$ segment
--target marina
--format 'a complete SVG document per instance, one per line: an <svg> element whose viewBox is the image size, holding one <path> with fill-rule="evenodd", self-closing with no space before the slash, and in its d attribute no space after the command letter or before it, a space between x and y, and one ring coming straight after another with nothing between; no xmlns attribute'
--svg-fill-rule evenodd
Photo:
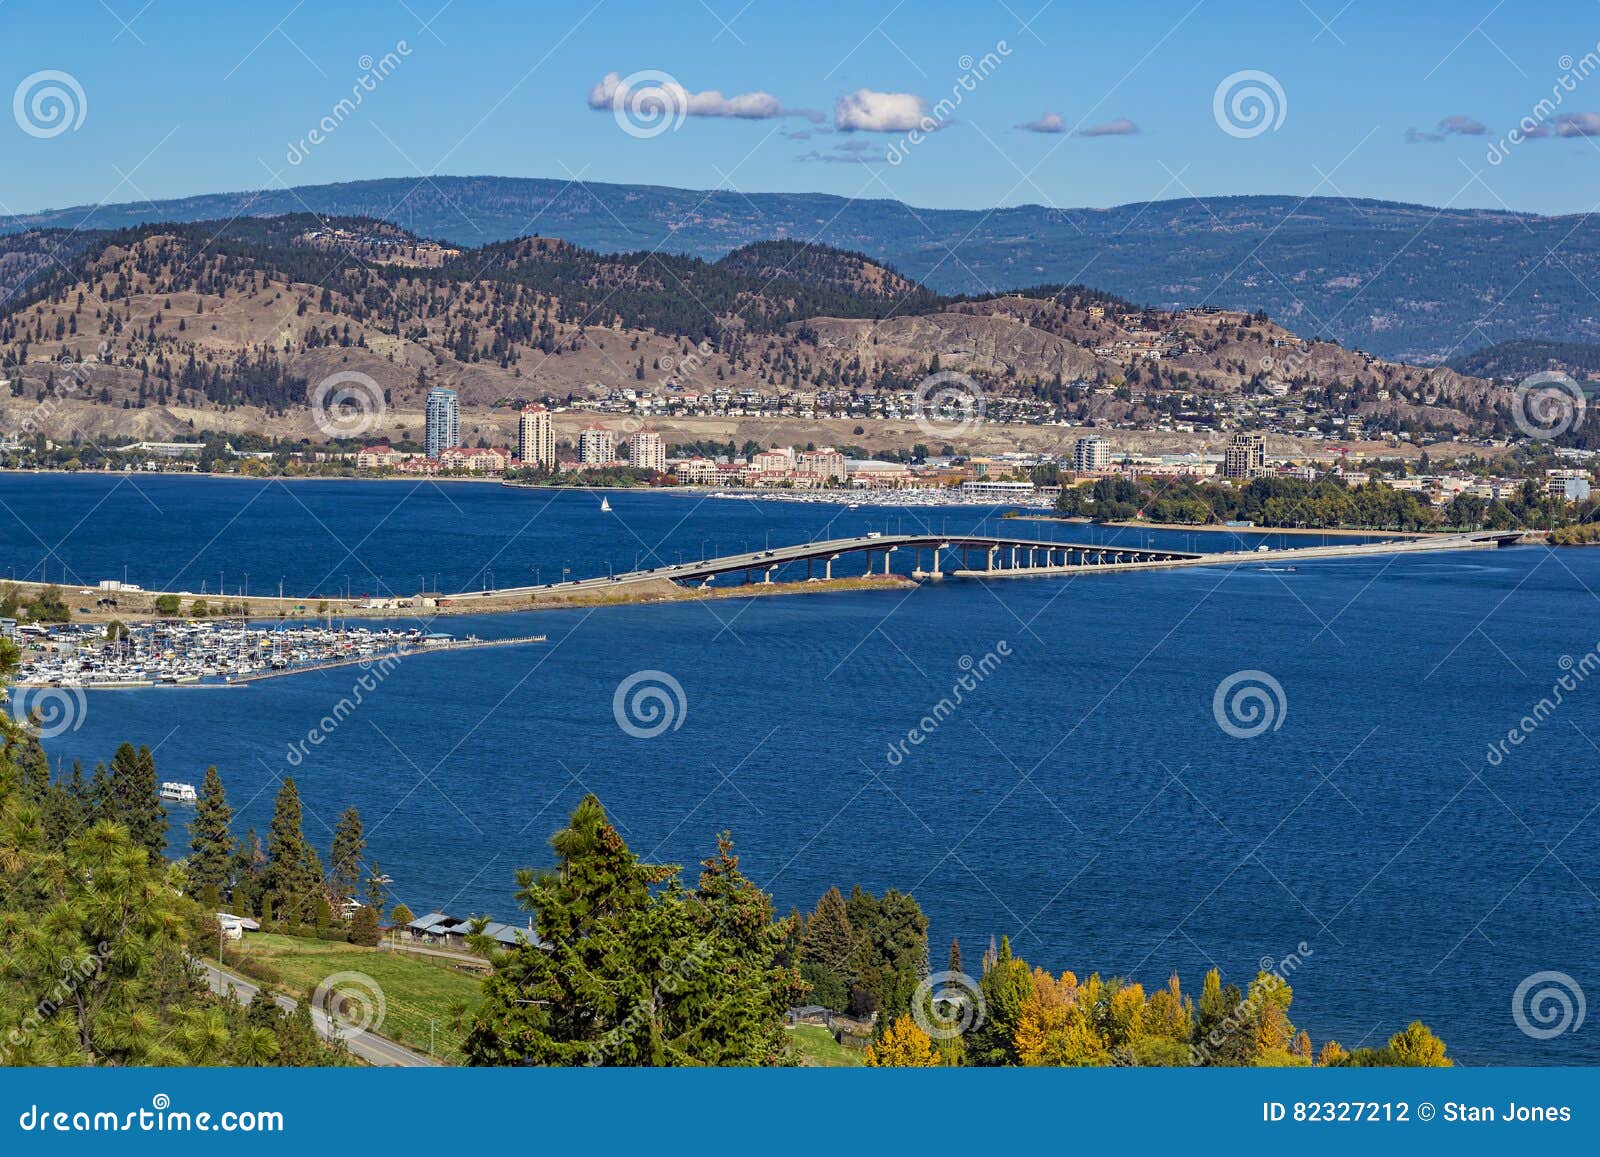
<svg viewBox="0 0 1600 1157"><path fill-rule="evenodd" d="M349 665L379 666L418 654L486 647L500 647L544 642L546 635L493 639L461 637L414 628L353 628L346 626L253 625L242 621L216 622L173 621L131 626L62 625L25 637L19 686L108 690L156 687L225 687Z"/></svg>

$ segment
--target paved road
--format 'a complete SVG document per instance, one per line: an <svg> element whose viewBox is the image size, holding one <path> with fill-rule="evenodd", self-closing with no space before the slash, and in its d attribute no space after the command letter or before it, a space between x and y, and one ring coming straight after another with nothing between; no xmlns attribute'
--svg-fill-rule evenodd
<svg viewBox="0 0 1600 1157"><path fill-rule="evenodd" d="M1370 543L1346 543L1320 547L1296 547L1267 552L1198 552L984 535L881 534L832 539L675 564L666 564L649 569L543 585L463 592L446 596L456 604L470 604L473 600L556 593L568 594L659 580L688 581L744 571L764 573L786 563L834 558L846 553L946 547L955 550L1085 550L1125 560L1069 567L1061 566L988 571L957 569L944 572L961 577L1043 576L1086 571L1111 571L1198 565L1224 565L1268 557L1280 561L1468 549L1498 545L1495 532L1476 532ZM1268 534L1271 528L1254 528Z"/></svg>
<svg viewBox="0 0 1600 1157"><path fill-rule="evenodd" d="M335 1026L323 1011L313 1007L312 1019L317 1032L324 1040L342 1039L353 1054L374 1065L392 1067L437 1067L439 1062L377 1034L345 1025ZM258 985L230 971L226 971L207 961L199 960L211 990L220 994L231 990L242 1003L250 1003L261 990ZM286 1011L292 1011L298 1006L296 1001L284 995L276 995L272 998Z"/></svg>
<svg viewBox="0 0 1600 1157"><path fill-rule="evenodd" d="M1075 549L1101 549L1098 545L989 535L873 534L815 541L657 567L559 583L464 592L444 596L457 603L479 599L553 592L567 593L663 579L681 581L743 571L762 572L786 563L825 559L851 553L944 547L956 550L996 548ZM1186 558L1195 557L1189 552L1131 547L1106 546L1104 551L1135 557Z"/></svg>

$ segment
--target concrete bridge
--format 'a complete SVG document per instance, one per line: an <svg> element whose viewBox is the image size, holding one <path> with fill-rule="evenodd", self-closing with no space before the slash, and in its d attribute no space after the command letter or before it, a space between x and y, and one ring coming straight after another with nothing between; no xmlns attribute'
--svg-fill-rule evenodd
<svg viewBox="0 0 1600 1157"><path fill-rule="evenodd" d="M864 556L864 573L889 575L894 561L910 562L909 576L916 579L1049 577L1095 572L1156 569L1186 566L1273 562L1489 548L1510 544L1521 538L1521 531L1442 535L1385 542L1285 549L1272 551L1194 552L1123 546L1070 543L995 535L869 534L766 549L558 583L459 593L447 596L452 602L552 594L579 594L662 580L706 586L722 575L742 575L745 582L770 583L780 568L805 564L807 579L833 580L835 563L848 556Z"/></svg>

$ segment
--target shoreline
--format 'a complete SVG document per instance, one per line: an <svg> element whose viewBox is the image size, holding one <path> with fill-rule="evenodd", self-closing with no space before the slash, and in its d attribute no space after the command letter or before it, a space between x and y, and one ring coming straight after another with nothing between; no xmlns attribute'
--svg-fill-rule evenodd
<svg viewBox="0 0 1600 1157"><path fill-rule="evenodd" d="M909 588L919 583L903 575L892 574L764 583L756 582L724 587L684 588L665 578L568 593L556 588L541 591L453 600L445 606L359 606L357 600L278 598L274 596L236 596L221 600L216 596L181 593L186 600L200 599L214 607L219 601L244 609L223 615L160 614L153 609L156 598L181 592L146 591L130 592L139 605L74 613L69 620L40 626L105 625L111 623L244 621L310 623L334 619L408 620L646 604ZM70 606L78 589L69 584L6 580L27 596L54 586ZM128 598L130 593L93 590L91 595L115 594Z"/></svg>
<svg viewBox="0 0 1600 1157"><path fill-rule="evenodd" d="M1421 539L1460 534L1462 531L1400 531L1340 528L1319 529L1315 528L1250 526L1246 527L1235 527L1222 524L1193 524L1138 521L1111 521L1099 522L1083 517L1059 515L1010 514L1003 517L1009 520L1038 521L1101 527L1188 532L1276 535L1406 538Z"/></svg>

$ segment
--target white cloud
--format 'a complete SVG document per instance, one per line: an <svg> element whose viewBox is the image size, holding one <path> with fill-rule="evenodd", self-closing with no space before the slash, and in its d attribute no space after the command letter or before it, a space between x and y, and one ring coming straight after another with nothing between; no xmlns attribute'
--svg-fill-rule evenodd
<svg viewBox="0 0 1600 1157"><path fill-rule="evenodd" d="M717 90L691 92L675 80L660 73L638 73L626 78L612 71L591 89L587 99L589 107L598 110L613 110L619 102L653 102L687 116L754 120L796 116L820 120L822 115L808 110L786 108L776 96L762 90L728 96Z"/></svg>
<svg viewBox="0 0 1600 1157"><path fill-rule="evenodd" d="M1136 123L1127 118L1119 118L1111 121L1080 130L1076 135L1082 137L1126 136L1139 134L1140 130Z"/></svg>
<svg viewBox="0 0 1600 1157"><path fill-rule="evenodd" d="M913 93L884 93L862 88L841 96L836 101L834 117L835 126L842 131L905 132L919 128L930 132L939 125L925 122L928 118L925 102Z"/></svg>
<svg viewBox="0 0 1600 1157"><path fill-rule="evenodd" d="M1458 114L1446 117L1438 123L1437 130L1440 134L1479 136L1488 132L1485 125L1468 116Z"/></svg>
<svg viewBox="0 0 1600 1157"><path fill-rule="evenodd" d="M1555 118L1555 131L1558 136L1567 137L1600 137L1600 114L1592 112L1561 114Z"/></svg>
<svg viewBox="0 0 1600 1157"><path fill-rule="evenodd" d="M1045 112L1040 118L1034 121L1017 124L1016 128L1029 132L1047 134L1059 134L1066 131L1066 126L1063 118L1059 113L1051 112Z"/></svg>

